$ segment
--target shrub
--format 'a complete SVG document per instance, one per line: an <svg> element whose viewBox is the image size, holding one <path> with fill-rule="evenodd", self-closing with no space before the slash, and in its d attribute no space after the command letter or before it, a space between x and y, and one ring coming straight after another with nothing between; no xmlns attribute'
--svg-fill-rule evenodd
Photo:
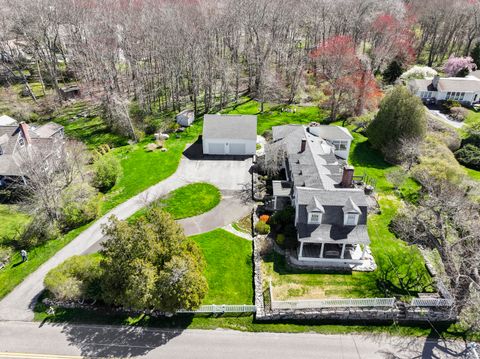
<svg viewBox="0 0 480 359"><path fill-rule="evenodd" d="M268 234L270 231L270 226L264 222L262 221L258 221L255 226L255 230L260 234Z"/></svg>
<svg viewBox="0 0 480 359"><path fill-rule="evenodd" d="M459 162L467 167L477 170L480 170L480 148L472 144L467 144L454 153L456 157Z"/></svg>
<svg viewBox="0 0 480 359"><path fill-rule="evenodd" d="M56 222L52 222L47 219L45 215L39 214L27 225L23 229L23 230L19 235L16 240L16 247L20 249L29 249L39 245L46 242L46 241L58 238L60 235L60 231Z"/></svg>
<svg viewBox="0 0 480 359"><path fill-rule="evenodd" d="M69 229L76 228L93 220L98 216L100 209L100 204L97 190L85 183L70 186L62 193L61 216L61 222L64 228Z"/></svg>
<svg viewBox="0 0 480 359"><path fill-rule="evenodd" d="M13 253L13 251L10 247L2 246L0 244L0 264L6 265L10 260Z"/></svg>
<svg viewBox="0 0 480 359"><path fill-rule="evenodd" d="M265 223L269 223L268 222L270 218L270 216L268 215L262 215L259 217L260 221L261 221Z"/></svg>
<svg viewBox="0 0 480 359"><path fill-rule="evenodd" d="M111 155L104 155L99 158L93 165L94 171L93 182L93 186L100 190L101 192L105 192L114 186L117 180L121 173L121 165L119 160L115 157Z"/></svg>
<svg viewBox="0 0 480 359"><path fill-rule="evenodd" d="M285 243L285 240L286 238L284 234L280 233L279 235L278 233L275 239L275 242L281 247L283 247Z"/></svg>
<svg viewBox="0 0 480 359"><path fill-rule="evenodd" d="M441 105L443 109L446 113L450 113L453 107L454 108L458 108L463 106L457 101L450 99L449 100L443 101L441 104Z"/></svg>
<svg viewBox="0 0 480 359"><path fill-rule="evenodd" d="M290 206L288 206L283 209L274 213L271 217L270 219L270 223L283 226L293 223L295 216L295 211L294 207Z"/></svg>
<svg viewBox="0 0 480 359"><path fill-rule="evenodd" d="M428 132L430 134L426 137L430 137L443 143L452 151L455 151L459 149L462 143L462 141L457 131L453 128L438 121L434 120L428 120Z"/></svg>
<svg viewBox="0 0 480 359"><path fill-rule="evenodd" d="M462 107L452 107L450 110L450 116L456 121L463 122L466 118L468 115L468 110Z"/></svg>
<svg viewBox="0 0 480 359"><path fill-rule="evenodd" d="M391 158L395 158L399 143L404 140L419 138L424 138L426 131L426 118L425 109L420 99L411 93L403 86L396 86L382 101L377 115L368 127L367 132L369 140L373 147L380 150Z"/></svg>
<svg viewBox="0 0 480 359"><path fill-rule="evenodd" d="M44 279L44 283L47 290L52 293L55 299L60 300L98 299L100 296L100 283L102 272L100 265L100 261L101 257L97 254L93 255L73 256L58 266L49 271Z"/></svg>

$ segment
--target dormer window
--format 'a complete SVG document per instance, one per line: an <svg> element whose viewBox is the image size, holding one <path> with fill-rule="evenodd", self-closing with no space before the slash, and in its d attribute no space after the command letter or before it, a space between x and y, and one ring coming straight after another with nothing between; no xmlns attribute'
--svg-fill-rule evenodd
<svg viewBox="0 0 480 359"><path fill-rule="evenodd" d="M311 224L320 224L322 220L322 216L325 212L324 208L317 197L313 197L311 201L307 207L308 217L308 223Z"/></svg>
<svg viewBox="0 0 480 359"><path fill-rule="evenodd" d="M318 212L311 212L309 213L308 222L310 224L320 224L321 222L322 217L322 213Z"/></svg>
<svg viewBox="0 0 480 359"><path fill-rule="evenodd" d="M344 151L348 149L348 141L344 140L334 140L332 141L331 141L335 148L335 150L340 151Z"/></svg>
<svg viewBox="0 0 480 359"><path fill-rule="evenodd" d="M359 217L359 214L353 213L346 213L344 217L344 225L347 226L353 226L357 225Z"/></svg>
<svg viewBox="0 0 480 359"><path fill-rule="evenodd" d="M23 147L25 143L24 144L24 139L21 137L20 136L18 143L19 141L19 145L22 147Z"/></svg>
<svg viewBox="0 0 480 359"><path fill-rule="evenodd" d="M355 204L351 198L352 197L349 197L343 208L344 216L344 226L355 226L358 224L359 218L362 213L362 212L359 207Z"/></svg>

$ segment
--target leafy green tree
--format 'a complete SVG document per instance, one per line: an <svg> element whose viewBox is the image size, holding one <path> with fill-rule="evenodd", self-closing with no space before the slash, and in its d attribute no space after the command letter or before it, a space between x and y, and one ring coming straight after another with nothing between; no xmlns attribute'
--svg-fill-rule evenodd
<svg viewBox="0 0 480 359"><path fill-rule="evenodd" d="M397 60L393 60L384 71L382 75L385 82L389 84L393 84L402 74L404 70L401 65Z"/></svg>
<svg viewBox="0 0 480 359"><path fill-rule="evenodd" d="M45 287L57 300L73 300L96 299L100 298L100 282L102 272L100 266L100 257L97 253L92 255L74 256L48 272L44 280Z"/></svg>
<svg viewBox="0 0 480 359"><path fill-rule="evenodd" d="M94 171L93 178L93 183L94 187L98 188L101 192L105 192L114 186L117 180L120 175L122 170L120 162L115 156L107 154L102 156L96 160L93 166Z"/></svg>
<svg viewBox="0 0 480 359"><path fill-rule="evenodd" d="M387 159L396 160L399 145L402 140L407 140L420 139L424 137L426 132L426 118L425 109L420 99L408 91L406 87L402 86L396 86L392 91L385 96L380 105L378 113L367 129L367 133L369 140L373 147L380 150L384 154Z"/></svg>
<svg viewBox="0 0 480 359"><path fill-rule="evenodd" d="M182 229L169 214L156 207L152 207L147 211L146 215L133 223L124 222L112 217L109 225L104 228L104 232L108 239L103 245L102 253L104 257L101 264L105 271L102 283L104 301L108 303L141 310L152 309L168 312L173 312L179 309L193 309L199 306L207 291L208 287L203 271L205 266L203 256L195 242L185 236Z"/></svg>
<svg viewBox="0 0 480 359"><path fill-rule="evenodd" d="M61 214L60 218L63 226L67 229L71 229L76 228L95 219L98 216L100 208L100 204L97 190L86 183L70 185L62 194L61 206L60 210Z"/></svg>

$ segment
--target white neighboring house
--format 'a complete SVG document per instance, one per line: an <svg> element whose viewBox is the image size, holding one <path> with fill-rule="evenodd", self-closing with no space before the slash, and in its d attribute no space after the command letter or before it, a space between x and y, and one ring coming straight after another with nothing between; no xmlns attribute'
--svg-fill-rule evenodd
<svg viewBox="0 0 480 359"><path fill-rule="evenodd" d="M188 127L191 126L195 119L194 112L193 110L188 110L188 109L181 112L176 115L176 122L180 125L184 127Z"/></svg>
<svg viewBox="0 0 480 359"><path fill-rule="evenodd" d="M257 125L257 117L253 115L204 115L202 142L203 142L203 153L210 155L253 155L256 153Z"/></svg>
<svg viewBox="0 0 480 359"><path fill-rule="evenodd" d="M411 92L422 99L425 102L435 103L439 101L452 100L458 101L464 105L471 106L480 101L480 79L473 75L470 75L464 78L455 77L443 78L436 76L432 78L422 79L413 79L408 82L408 87Z"/></svg>

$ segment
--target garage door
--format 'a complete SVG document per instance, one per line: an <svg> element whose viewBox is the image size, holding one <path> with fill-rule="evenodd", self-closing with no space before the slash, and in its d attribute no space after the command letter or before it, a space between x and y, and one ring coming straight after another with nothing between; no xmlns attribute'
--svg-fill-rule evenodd
<svg viewBox="0 0 480 359"><path fill-rule="evenodd" d="M222 143L210 143L209 142L208 147L209 154L225 154L225 145Z"/></svg>
<svg viewBox="0 0 480 359"><path fill-rule="evenodd" d="M246 151L246 145L243 143L231 143L230 146L230 154L235 155L244 155Z"/></svg>

